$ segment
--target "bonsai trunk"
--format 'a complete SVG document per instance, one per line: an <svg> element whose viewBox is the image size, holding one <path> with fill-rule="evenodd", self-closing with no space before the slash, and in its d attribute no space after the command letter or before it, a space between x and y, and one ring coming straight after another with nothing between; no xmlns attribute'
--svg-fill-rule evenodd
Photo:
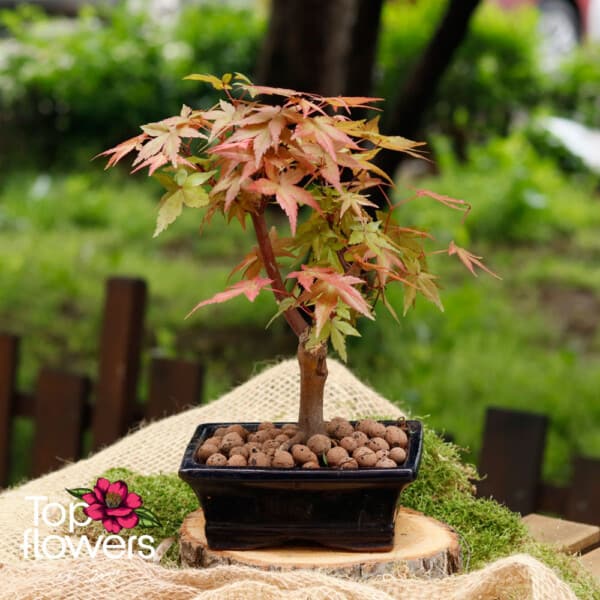
<svg viewBox="0 0 600 600"><path fill-rule="evenodd" d="M327 347L324 343L310 350L306 346L308 335L308 330L300 335L297 355L300 368L300 406L298 422L301 431L305 433L307 438L315 434L324 432L323 405L324 388L328 373L326 361Z"/></svg>
<svg viewBox="0 0 600 600"><path fill-rule="evenodd" d="M323 409L323 400L324 386L328 374L326 362L327 344L320 344L316 347L308 349L306 345L310 330L308 324L296 308L290 308L283 314L288 323L299 339L298 353L297 353L300 369L300 407L298 423L307 438L315 434L324 432ZM277 300L280 301L289 296L286 290L278 267L276 258L271 244L265 219L264 207L258 212L251 215L258 243L259 252L265 269L272 282L272 289Z"/></svg>

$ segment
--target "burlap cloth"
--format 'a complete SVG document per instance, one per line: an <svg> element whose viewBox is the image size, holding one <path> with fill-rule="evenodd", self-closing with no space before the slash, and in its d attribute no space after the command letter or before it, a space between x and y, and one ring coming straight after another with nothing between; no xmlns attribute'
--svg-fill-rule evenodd
<svg viewBox="0 0 600 600"><path fill-rule="evenodd" d="M404 598L430 600L441 599L493 600L508 599L557 600L576 598L569 587L550 569L530 556L518 555L500 560L479 571L440 580L399 579L388 576L358 582L326 575L313 571L269 572L244 567L217 567L205 569L169 569L139 558L115 560L105 558L26 561L22 559L23 531L32 525L32 507L24 498L33 495L46 495L51 502L66 502L64 488L86 486L98 475L111 467L125 467L142 474L177 471L182 452L198 423L212 421L295 420L299 381L297 361L289 360L268 369L214 402L150 424L89 458L0 494L0 599L94 599L115 594L122 600L142 598L195 599L249 599L253 598L326 599L373 599ZM338 415L354 418L369 415L394 417L402 414L399 409L360 382L341 364L329 360L330 373L326 387L325 414L327 418ZM40 535L47 533L40 523Z"/></svg>

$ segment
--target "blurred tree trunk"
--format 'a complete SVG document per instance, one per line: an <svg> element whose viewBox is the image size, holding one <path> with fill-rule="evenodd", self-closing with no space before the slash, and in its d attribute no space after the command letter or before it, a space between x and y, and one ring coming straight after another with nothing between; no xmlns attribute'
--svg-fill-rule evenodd
<svg viewBox="0 0 600 600"><path fill-rule="evenodd" d="M404 84L382 127L384 134L399 135L413 139L419 134L426 111L433 101L439 84L452 61L455 52L466 38L471 18L482 0L449 0L446 10L434 34ZM384 150L377 155L376 164L392 177L404 155L398 153ZM387 205L384 195L375 189L370 198L382 208Z"/></svg>
<svg viewBox="0 0 600 600"><path fill-rule="evenodd" d="M258 67L258 81L263 84L286 87L328 95L362 95L370 93L383 0L273 0L269 25Z"/></svg>

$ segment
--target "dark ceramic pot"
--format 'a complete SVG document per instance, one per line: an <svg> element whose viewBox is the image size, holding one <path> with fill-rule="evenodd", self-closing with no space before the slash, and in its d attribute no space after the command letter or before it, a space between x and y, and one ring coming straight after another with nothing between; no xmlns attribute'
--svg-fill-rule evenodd
<svg viewBox="0 0 600 600"><path fill-rule="evenodd" d="M311 542L342 549L361 551L388 551L393 545L395 511L401 491L416 478L422 453L423 432L421 422L409 420L406 424L408 428L409 442L405 464L397 468L335 469L331 468L311 469L291 468L217 467L200 464L194 458L195 451L217 428L228 426L232 423L215 423L199 425L185 452L178 475L191 486L200 501L206 520L206 535L209 547L216 550L247 549L279 545L291 541ZM241 423L248 431L256 431L258 423ZM380 421L386 425L396 425L398 421Z"/></svg>

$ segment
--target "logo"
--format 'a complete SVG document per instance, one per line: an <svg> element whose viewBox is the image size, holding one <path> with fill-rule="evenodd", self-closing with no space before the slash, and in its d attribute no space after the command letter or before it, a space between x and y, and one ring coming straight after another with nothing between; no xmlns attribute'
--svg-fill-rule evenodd
<svg viewBox="0 0 600 600"><path fill-rule="evenodd" d="M124 530L132 529L139 525L146 527L160 526L160 521L149 509L143 506L143 501L140 495L129 491L127 484L121 480L112 483L104 478L99 478L93 488L77 488L65 490L72 496L81 502L70 502L67 506L57 502L49 502L46 496L27 496L24 500L33 502L33 527L28 528L24 533L22 549L24 558L51 559L86 556L94 558L100 554L108 558L139 557L154 560L156 555L153 536L147 535L117 535ZM103 528L109 535L100 534L93 542L86 534L75 537L84 528L90 525L93 521L101 522ZM52 534L41 537L39 528L41 523L50 528L66 528L69 534L63 535Z"/></svg>

